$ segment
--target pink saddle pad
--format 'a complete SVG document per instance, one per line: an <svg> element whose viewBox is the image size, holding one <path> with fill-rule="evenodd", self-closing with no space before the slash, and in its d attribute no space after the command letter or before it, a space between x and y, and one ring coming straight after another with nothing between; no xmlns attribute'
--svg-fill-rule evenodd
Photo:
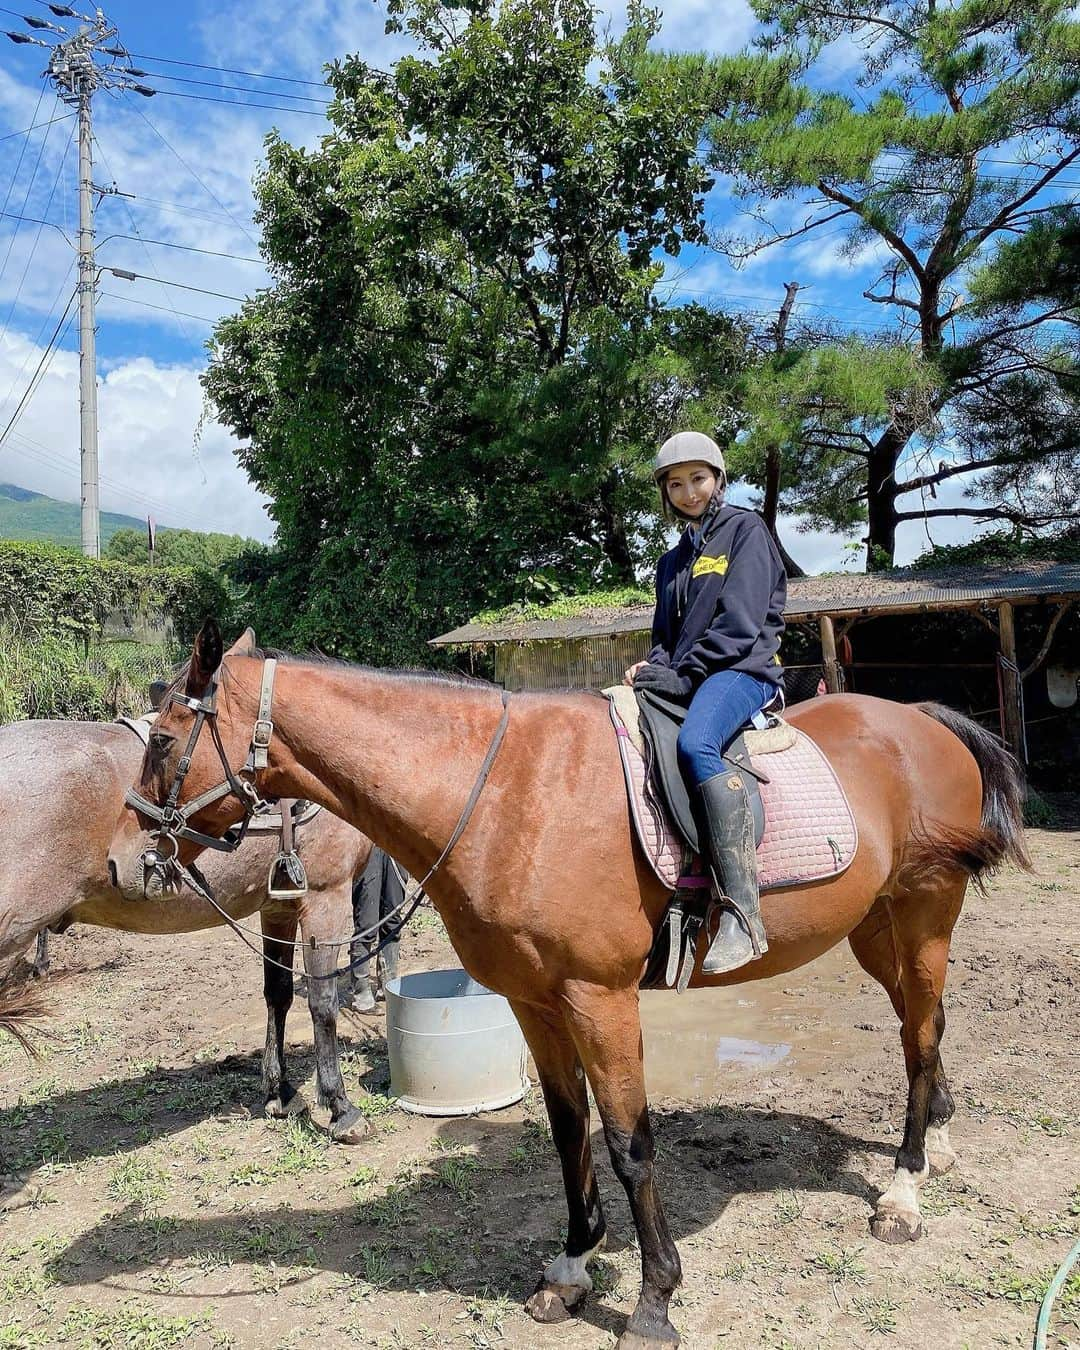
<svg viewBox="0 0 1080 1350"><path fill-rule="evenodd" d="M839 875L849 867L858 846L857 826L845 793L825 755L814 741L799 731L791 748L761 756L750 756L754 768L770 780L760 784L766 827L757 851L759 883L762 890L799 885ZM614 704L610 705L625 776L630 807L639 841L658 878L672 890L682 883L701 885L701 878L683 874L694 869L681 841L671 826L648 781L645 763Z"/></svg>

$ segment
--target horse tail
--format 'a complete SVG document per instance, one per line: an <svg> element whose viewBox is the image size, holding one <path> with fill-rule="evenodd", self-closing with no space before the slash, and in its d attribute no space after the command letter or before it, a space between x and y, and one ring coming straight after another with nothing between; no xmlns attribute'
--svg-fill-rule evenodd
<svg viewBox="0 0 1080 1350"><path fill-rule="evenodd" d="M961 833L943 842L949 860L979 884L1006 860L1025 870L1031 870L1032 864L1026 846L1023 827L1024 777L1020 763L995 735L964 714L938 703L926 702L915 706L955 735L973 756L979 768L984 793L979 831Z"/></svg>
<svg viewBox="0 0 1080 1350"><path fill-rule="evenodd" d="M0 1033L8 1033L31 1058L38 1058L38 1052L30 1035L35 1028L43 1034L35 1025L40 1022L48 1015L49 1007L40 983L30 979L17 968L0 978Z"/></svg>

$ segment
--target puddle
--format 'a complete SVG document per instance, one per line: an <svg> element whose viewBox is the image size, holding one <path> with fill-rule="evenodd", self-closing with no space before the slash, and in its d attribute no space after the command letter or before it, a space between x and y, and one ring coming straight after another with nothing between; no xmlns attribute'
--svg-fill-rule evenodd
<svg viewBox="0 0 1080 1350"><path fill-rule="evenodd" d="M856 1039L851 1008L838 995L855 992L865 978L844 943L800 970L768 980L715 990L690 990L680 996L668 991L648 991L641 996L647 1086L651 1096L698 1099L718 1096L730 1083L797 1068L806 1073L821 1067Z"/></svg>

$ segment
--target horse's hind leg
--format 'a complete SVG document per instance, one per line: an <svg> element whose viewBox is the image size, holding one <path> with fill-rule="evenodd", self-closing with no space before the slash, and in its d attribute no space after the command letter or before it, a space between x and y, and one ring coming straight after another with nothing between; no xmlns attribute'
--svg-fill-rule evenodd
<svg viewBox="0 0 1080 1350"><path fill-rule="evenodd" d="M597 1103L614 1171L626 1190L638 1237L642 1261L642 1286L639 1299L615 1350L666 1350L680 1341L668 1317L668 1304L681 1279L681 1261L669 1230L655 1178L655 1150L645 1088L637 988L618 990L594 986L574 985L566 991L567 1019Z"/></svg>
<svg viewBox="0 0 1080 1350"><path fill-rule="evenodd" d="M877 1239L892 1243L917 1239L922 1231L917 1192L930 1174L927 1144L932 1142L943 1159L948 1149L947 1123L954 1107L941 1068L939 1045L944 1026L942 1002L951 933L960 910L965 882L952 880L888 902L894 975L890 981L883 980L903 1021L901 1033L909 1086L904 1136L896 1157L896 1168L892 1182L877 1203L870 1230ZM851 941L858 959L875 974L863 957L876 944L880 953L886 949L883 936L876 943Z"/></svg>
<svg viewBox="0 0 1080 1350"><path fill-rule="evenodd" d="M348 952L351 929L351 884L347 881L340 897L331 890L313 891L305 898L301 921L304 939L304 960L307 977L307 994L315 1047L318 1102L330 1110L332 1137L340 1143L358 1144L368 1133L370 1126L363 1114L349 1099L342 1076L337 1028L338 1000L336 968Z"/></svg>
<svg viewBox="0 0 1080 1350"><path fill-rule="evenodd" d="M268 1014L266 1039L262 1064L264 1099L264 1113L271 1117L281 1117L302 1112L307 1109L303 1098L287 1080L285 1065L284 1038L286 1018L293 996L293 944L297 929L296 911L263 912L260 917L263 936L264 973L264 993Z"/></svg>
<svg viewBox="0 0 1080 1350"><path fill-rule="evenodd" d="M900 1021L904 1022L904 1004L892 927L885 901L881 898L849 937L850 945L861 966L885 988ZM931 1177L950 1171L957 1159L949 1138L949 1123L955 1111L955 1104L948 1085L940 1053L940 1045L945 1029L945 1014L943 1004L940 1000L935 1015L939 1049L938 1060L930 1095L925 1141Z"/></svg>
<svg viewBox="0 0 1080 1350"><path fill-rule="evenodd" d="M49 931L46 927L38 931L34 961L32 965L32 976L37 979L43 979L47 976L50 969L49 942Z"/></svg>
<svg viewBox="0 0 1080 1350"><path fill-rule="evenodd" d="M587 1269L588 1260L604 1243L605 1223L593 1165L589 1131L589 1108L584 1071L561 1011L547 1012L516 1001L511 1005L528 1043L538 1071L556 1148L559 1154L568 1206L568 1228L564 1252L548 1265L525 1307L536 1321L547 1323L565 1320L593 1288Z"/></svg>

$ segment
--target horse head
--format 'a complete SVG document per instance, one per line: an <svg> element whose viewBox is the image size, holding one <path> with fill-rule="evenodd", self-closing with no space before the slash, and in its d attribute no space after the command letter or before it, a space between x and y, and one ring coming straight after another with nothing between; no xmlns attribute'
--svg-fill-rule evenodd
<svg viewBox="0 0 1080 1350"><path fill-rule="evenodd" d="M153 899L178 889L185 880L198 888L198 871L191 871L195 858L207 847L229 852L238 845L252 816L265 806L254 781L259 768L264 768L272 725L268 712L255 729L245 717L243 691L229 678L228 659L253 655L254 635L249 628L226 653L218 624L210 618L198 634L186 672L161 692L137 783L129 790L108 851L108 870L113 883L128 900Z"/></svg>

